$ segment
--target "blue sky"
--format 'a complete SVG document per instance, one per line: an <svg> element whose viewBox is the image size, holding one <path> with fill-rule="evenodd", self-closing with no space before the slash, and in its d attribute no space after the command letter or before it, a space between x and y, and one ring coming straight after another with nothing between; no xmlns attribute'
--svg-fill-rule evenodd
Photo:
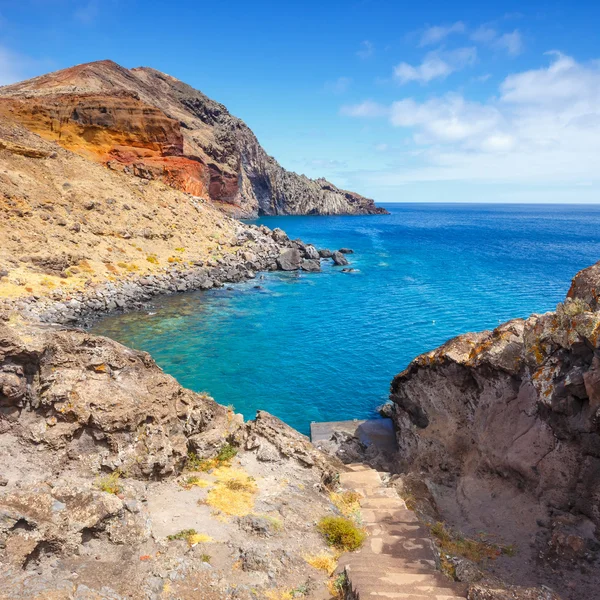
<svg viewBox="0 0 600 600"><path fill-rule="evenodd" d="M375 0L280 2L222 2L127 0L0 0L0 85L84 62L109 58L127 67L149 65L186 81L227 106L253 129L264 147L286 167L313 177L325 176L340 186L386 201L600 202L600 47L597 31L600 20L600 2L407 2Z"/></svg>

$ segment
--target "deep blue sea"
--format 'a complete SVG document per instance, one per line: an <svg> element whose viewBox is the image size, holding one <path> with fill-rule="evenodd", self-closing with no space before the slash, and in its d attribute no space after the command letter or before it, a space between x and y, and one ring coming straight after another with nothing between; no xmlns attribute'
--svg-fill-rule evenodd
<svg viewBox="0 0 600 600"><path fill-rule="evenodd" d="M600 206L397 204L387 206L390 216L340 217L267 217L256 221L323 248L352 247L356 253L348 257L356 273L345 273L325 260L322 274L268 273L253 281L221 289L170 296L155 301L155 314L140 312L105 318L93 330L136 348L150 352L159 365L189 389L209 392L216 400L251 418L260 407L307 434L310 422L372 417L376 407L387 399L390 380L416 356L463 332L492 328L506 320L552 309L562 300L576 271L600 260Z"/></svg>

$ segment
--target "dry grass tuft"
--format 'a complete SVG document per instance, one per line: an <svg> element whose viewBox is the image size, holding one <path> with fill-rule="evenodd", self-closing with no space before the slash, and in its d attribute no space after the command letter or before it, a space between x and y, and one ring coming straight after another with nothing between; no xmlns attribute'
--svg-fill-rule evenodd
<svg viewBox="0 0 600 600"><path fill-rule="evenodd" d="M513 546L504 546L496 544L484 539L477 540L465 537L448 529L443 522L438 522L430 526L431 532L442 554L446 554L464 557L479 564L485 560L494 560L502 554L512 556L516 553Z"/></svg>
<svg viewBox="0 0 600 600"><path fill-rule="evenodd" d="M179 483L183 488L188 490L193 487L197 487L204 488L211 486L211 482L207 480L201 478L197 476L190 476Z"/></svg>
<svg viewBox="0 0 600 600"><path fill-rule="evenodd" d="M321 570L326 572L328 576L332 575L337 567L337 558L333 554L326 552L321 552L314 555L305 555L303 558L307 563L316 569Z"/></svg>
<svg viewBox="0 0 600 600"><path fill-rule="evenodd" d="M110 474L106 476L99 479L96 483L96 487L100 490L104 492L113 494L117 495L122 492L122 488L119 482L121 474L117 469Z"/></svg>
<svg viewBox="0 0 600 600"><path fill-rule="evenodd" d="M248 515L252 512L254 505L254 497L257 491L257 486L255 480L242 470L226 466L216 468L213 474L217 480L216 484L208 493L205 503L227 515L242 516Z"/></svg>
<svg viewBox="0 0 600 600"><path fill-rule="evenodd" d="M167 536L168 541L181 540L185 540L189 546L193 546L200 543L207 543L215 541L211 537L205 534L198 533L195 529L185 529L187 530L182 530L175 534Z"/></svg>
<svg viewBox="0 0 600 600"><path fill-rule="evenodd" d="M360 514L360 502L361 496L358 492L352 491L345 491L337 493L335 492L330 492L330 499L343 516L348 517L357 518Z"/></svg>

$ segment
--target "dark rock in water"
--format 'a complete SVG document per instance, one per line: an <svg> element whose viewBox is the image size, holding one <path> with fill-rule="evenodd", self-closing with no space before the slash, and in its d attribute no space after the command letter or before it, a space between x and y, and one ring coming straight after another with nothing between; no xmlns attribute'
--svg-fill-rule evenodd
<svg viewBox="0 0 600 600"><path fill-rule="evenodd" d="M386 418L392 418L394 413L394 404L390 402L388 402L381 405L376 409L379 414L383 417Z"/></svg>
<svg viewBox="0 0 600 600"><path fill-rule="evenodd" d="M321 270L320 261L313 259L304 259L301 264L301 270L309 272L318 272Z"/></svg>
<svg viewBox="0 0 600 600"><path fill-rule="evenodd" d="M319 252L314 246L310 245L306 245L304 254L305 258L313 260L319 260L320 256Z"/></svg>
<svg viewBox="0 0 600 600"><path fill-rule="evenodd" d="M335 265L340 266L345 266L349 264L348 260L345 258L343 254L338 251L337 251L332 254L332 258Z"/></svg>
<svg viewBox="0 0 600 600"><path fill-rule="evenodd" d="M354 252L352 249L348 248L340 248L339 252L343 254L353 254Z"/></svg>
<svg viewBox="0 0 600 600"><path fill-rule="evenodd" d="M262 286L258 285L256 285L252 287L254 288L252 289L256 289L258 290L262 289Z"/></svg>
<svg viewBox="0 0 600 600"><path fill-rule="evenodd" d="M299 269L302 261L301 255L299 250L295 248L291 248L281 253L277 260L277 264L280 269L286 271L291 271Z"/></svg>
<svg viewBox="0 0 600 600"><path fill-rule="evenodd" d="M356 272L356 269L352 268L344 268L343 267L342 272L347 273Z"/></svg>
<svg viewBox="0 0 600 600"><path fill-rule="evenodd" d="M332 256L332 252L328 249L321 249L317 252L319 252L319 256L322 258L331 258Z"/></svg>

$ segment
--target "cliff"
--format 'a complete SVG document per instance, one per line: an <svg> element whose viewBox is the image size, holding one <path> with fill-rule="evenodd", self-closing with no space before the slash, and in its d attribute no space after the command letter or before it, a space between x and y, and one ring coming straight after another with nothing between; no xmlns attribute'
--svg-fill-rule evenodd
<svg viewBox="0 0 600 600"><path fill-rule="evenodd" d="M239 119L231 115L226 108L185 83L158 71L145 67L128 70L111 61L102 61L76 66L27 81L0 88L0 115L19 123L48 140L56 141L63 147L118 170L147 179L155 179L198 197L208 198L236 216L320 214L377 214L387 212L360 195L340 189L323 179L314 180L285 170L263 150L252 131Z"/></svg>
<svg viewBox="0 0 600 600"><path fill-rule="evenodd" d="M110 169L40 137L21 125L0 116L0 240L0 313L14 309L49 322L73 322L85 314L121 308L136 308L156 294L209 288L254 277L261 270L291 269L320 270L319 254L315 248L289 239L283 231L243 224L220 211L211 202L174 188L164 182L131 176L118 170ZM153 124L143 135L155 149L178 147L174 123L154 110L150 114ZM94 116L101 113L90 96L83 103ZM137 102L128 97L130 111L124 111L131 119L136 113ZM106 120L121 120L121 112L117 111ZM157 162L167 160L154 156L147 159ZM123 133L122 142L131 144Z"/></svg>
<svg viewBox="0 0 600 600"><path fill-rule="evenodd" d="M396 407L393 413L403 467L424 478L446 515L453 522L476 531L490 531L517 545L522 578L553 582L569 598L593 597L596 582L590 566L598 560L600 516L600 321L597 293L600 289L600 262L576 275L566 299L554 312L511 321L491 331L462 335L417 358L391 382L391 399ZM579 578L567 568L582 569Z"/></svg>
<svg viewBox="0 0 600 600"><path fill-rule="evenodd" d="M0 596L1 600L29 600L187 598L252 600L291 597L289 590L304 589L303 597L327 599L328 575L310 565L304 557L326 552L326 544L313 523L334 508L322 485L330 481L337 465L311 446L307 439L265 412L249 423L208 396L181 388L173 378L164 374L146 353L134 351L109 340L80 331L16 322L0 325Z"/></svg>

